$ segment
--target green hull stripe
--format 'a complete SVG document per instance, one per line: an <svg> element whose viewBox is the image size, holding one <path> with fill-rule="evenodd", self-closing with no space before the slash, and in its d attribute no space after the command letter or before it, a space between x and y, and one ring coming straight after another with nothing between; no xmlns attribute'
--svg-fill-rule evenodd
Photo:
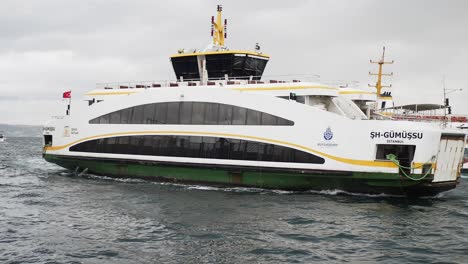
<svg viewBox="0 0 468 264"><path fill-rule="evenodd" d="M410 181L396 173L346 172L338 172L334 174L330 172L309 172L291 171L267 170L260 168L243 169L238 167L227 168L211 166L207 167L185 164L174 165L140 161L106 160L61 156L46 154L44 159L51 162L74 171L75 167L88 168L88 172L95 174L117 177L134 177L160 181L182 182L193 183L204 183L218 185L225 185L245 186L272 189L297 190L333 190L337 189L354 192L369 193L379 193L406 194L409 188L418 188L431 181L433 177L428 177L423 181Z"/></svg>

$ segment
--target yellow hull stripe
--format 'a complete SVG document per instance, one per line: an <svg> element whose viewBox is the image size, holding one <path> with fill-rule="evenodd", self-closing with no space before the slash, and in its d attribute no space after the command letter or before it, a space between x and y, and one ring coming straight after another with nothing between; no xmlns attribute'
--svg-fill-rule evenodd
<svg viewBox="0 0 468 264"><path fill-rule="evenodd" d="M334 90L338 90L337 88L326 86L280 86L276 87L265 87L253 88L255 87L249 88L234 88L230 90L245 91L266 91L289 90L294 90L313 89L317 89Z"/></svg>
<svg viewBox="0 0 468 264"><path fill-rule="evenodd" d="M371 92L357 91L340 91L339 94L365 94L376 95L376 93L375 92Z"/></svg>
<svg viewBox="0 0 468 264"><path fill-rule="evenodd" d="M253 52L249 51L237 50L231 50L227 51L221 51L203 52L189 53L175 54L171 56L171 58L184 57L190 56L207 55L226 54L241 54L257 56L265 58L270 58L270 56L266 54Z"/></svg>
<svg viewBox="0 0 468 264"><path fill-rule="evenodd" d="M308 152L316 154L336 161L353 165L374 167L397 168L397 167L393 162L387 161L378 161L360 160L338 157L321 152L298 144L277 140L253 136L234 134L207 132L181 131L137 131L135 132L126 132L112 133L93 136L84 138L70 143L65 145L59 146L53 146L43 148L47 151L54 151L63 149L84 141L115 136L143 135L154 134L175 135L173 134L186 135L206 135L215 136L230 137L248 139L273 143L289 146L298 149L304 150ZM417 166L419 164L413 164Z"/></svg>
<svg viewBox="0 0 468 264"><path fill-rule="evenodd" d="M137 93L138 92L131 91L127 92L95 92L84 94L89 96L92 95L125 95Z"/></svg>
<svg viewBox="0 0 468 264"><path fill-rule="evenodd" d="M378 99L385 100L391 100L394 99L390 96L379 96Z"/></svg>

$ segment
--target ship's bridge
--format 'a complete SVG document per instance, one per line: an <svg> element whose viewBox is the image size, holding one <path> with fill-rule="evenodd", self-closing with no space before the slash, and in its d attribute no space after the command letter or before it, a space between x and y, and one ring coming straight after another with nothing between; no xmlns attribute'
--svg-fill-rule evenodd
<svg viewBox="0 0 468 264"><path fill-rule="evenodd" d="M260 45L256 42L254 51L236 50L229 50L225 44L225 38L227 38L227 19L222 20L222 6L218 4L217 11L217 17L212 16L211 27L212 44L201 51L194 49L179 49L177 54L170 57L177 80L181 81L185 80L206 82L208 79L231 78L250 80L260 80L266 66L269 60L269 56L261 52Z"/></svg>
<svg viewBox="0 0 468 264"><path fill-rule="evenodd" d="M265 68L269 59L269 56L259 52L255 52L236 50L204 51L204 52L189 51L181 50L179 53L171 56L172 65L177 79L180 80L200 80L205 73L210 78L224 78L225 76L234 77L238 79L244 79L259 80L263 74Z"/></svg>

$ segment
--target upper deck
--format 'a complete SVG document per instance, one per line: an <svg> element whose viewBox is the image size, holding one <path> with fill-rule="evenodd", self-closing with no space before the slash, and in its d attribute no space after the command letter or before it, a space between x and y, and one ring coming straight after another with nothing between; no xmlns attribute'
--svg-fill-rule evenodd
<svg viewBox="0 0 468 264"><path fill-rule="evenodd" d="M113 83L99 84L97 89L91 91L85 94L85 101L88 101L90 106L103 101L111 102L123 96L130 96L124 101L137 103L143 98L163 98L179 90L181 97L187 93L191 94L198 93L206 97L212 94L219 94L224 91L223 95L227 98L233 96L233 92L252 94L256 98L276 97L293 101L353 119L366 119L365 114L350 100L340 95L340 89L332 86L319 84L314 82L302 82L298 80L289 81L275 80L264 81L254 80L236 80L229 79L225 80L211 80L206 83L199 81L173 81L153 82L149 81L143 82L119 83ZM137 95L145 94L143 97Z"/></svg>
<svg viewBox="0 0 468 264"><path fill-rule="evenodd" d="M258 80L227 79L223 80L210 80L205 83L198 81L152 81L130 82L106 83L97 84L97 88L85 94L85 96L92 97L99 97L111 95L128 95L138 93L149 90L162 90L166 89L189 88L195 89L200 88L227 89L241 92L260 93L278 97L289 96L315 96L322 96L335 97L339 96L339 89L335 87L312 82L302 82L298 80L287 81L279 80L268 80L264 81Z"/></svg>

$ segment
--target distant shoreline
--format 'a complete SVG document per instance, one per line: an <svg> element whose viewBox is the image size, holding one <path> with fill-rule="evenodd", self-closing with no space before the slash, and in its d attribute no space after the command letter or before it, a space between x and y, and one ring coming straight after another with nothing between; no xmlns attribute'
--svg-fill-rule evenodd
<svg viewBox="0 0 468 264"><path fill-rule="evenodd" d="M5 138L26 137L41 137L42 135L42 126L38 125L22 125L4 124L0 124L0 131L7 137Z"/></svg>

